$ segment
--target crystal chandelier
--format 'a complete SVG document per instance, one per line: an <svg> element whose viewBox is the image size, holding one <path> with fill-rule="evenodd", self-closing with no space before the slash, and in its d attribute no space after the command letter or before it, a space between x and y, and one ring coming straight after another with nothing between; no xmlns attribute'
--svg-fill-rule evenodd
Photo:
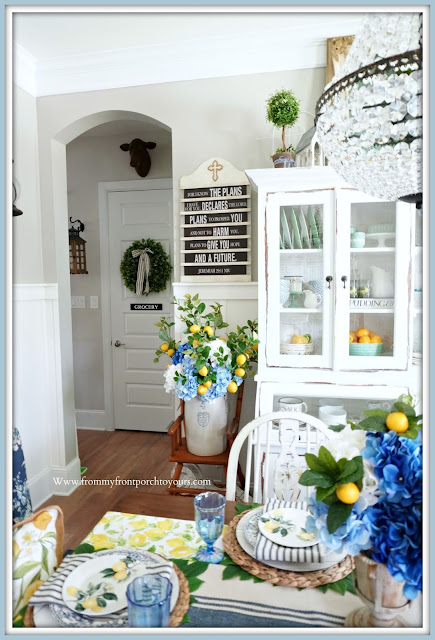
<svg viewBox="0 0 435 640"><path fill-rule="evenodd" d="M422 182L422 80L421 13L390 13L386 14L372 14L365 19L360 32L355 38L345 62L341 69L327 86L316 107L316 124L318 137L330 165L352 186L366 193L382 199L421 202Z"/></svg>

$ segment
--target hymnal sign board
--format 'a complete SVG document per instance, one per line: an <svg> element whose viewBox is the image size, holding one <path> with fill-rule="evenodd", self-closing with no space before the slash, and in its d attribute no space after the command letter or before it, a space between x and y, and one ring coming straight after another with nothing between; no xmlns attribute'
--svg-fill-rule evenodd
<svg viewBox="0 0 435 640"><path fill-rule="evenodd" d="M205 162L191 175L183 177L180 181L181 251L182 281L218 281L251 281L251 198L249 181L245 174L226 161L220 158L212 158Z"/></svg>

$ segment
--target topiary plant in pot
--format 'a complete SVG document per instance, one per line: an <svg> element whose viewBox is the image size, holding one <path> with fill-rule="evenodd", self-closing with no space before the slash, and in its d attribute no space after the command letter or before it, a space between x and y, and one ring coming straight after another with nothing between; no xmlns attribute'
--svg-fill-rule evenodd
<svg viewBox="0 0 435 640"><path fill-rule="evenodd" d="M286 128L292 127L296 122L299 116L300 105L300 101L296 98L291 90L282 89L274 94L266 101L267 107L267 120L271 122L275 126L282 129L282 147L276 150L276 153L271 157L276 168L290 167L294 165L295 161L294 147L286 145L285 138Z"/></svg>

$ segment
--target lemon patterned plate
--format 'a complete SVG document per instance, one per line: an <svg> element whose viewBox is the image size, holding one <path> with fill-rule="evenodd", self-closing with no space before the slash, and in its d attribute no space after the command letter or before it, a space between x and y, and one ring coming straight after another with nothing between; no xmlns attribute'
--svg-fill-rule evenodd
<svg viewBox="0 0 435 640"><path fill-rule="evenodd" d="M126 592L128 584L138 577L149 573L166 575L173 583L173 590L171 600L171 611L178 598L179 584L176 589L173 578L174 573L171 565L161 557L150 552L126 549L122 551L116 551L93 558L76 567L68 576L63 584L62 597L66 605L76 613L92 617L97 616L107 616L127 607Z"/></svg>
<svg viewBox="0 0 435 640"><path fill-rule="evenodd" d="M258 526L262 534L271 541L282 546L298 548L309 547L318 544L317 537L307 534L305 530L306 519L309 514L304 510L293 508L284 508L280 509L275 509L264 514L258 520Z"/></svg>

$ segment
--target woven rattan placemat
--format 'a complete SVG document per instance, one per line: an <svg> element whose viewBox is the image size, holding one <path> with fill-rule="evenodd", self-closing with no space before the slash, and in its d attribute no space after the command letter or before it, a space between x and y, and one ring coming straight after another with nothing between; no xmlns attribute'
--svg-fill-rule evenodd
<svg viewBox="0 0 435 640"><path fill-rule="evenodd" d="M268 566L253 558L246 553L240 546L237 540L236 533L237 525L239 521L246 513L242 513L234 518L227 527L226 533L223 538L224 548L233 561L249 573L271 583L283 586L297 587L301 588L310 587L315 587L338 581L345 577L353 571L354 567L354 561L350 556L346 556L341 562L326 569L306 572L300 572L288 571Z"/></svg>
<svg viewBox="0 0 435 640"><path fill-rule="evenodd" d="M179 583L179 595L175 606L171 614L169 627L173 628L179 626L189 608L190 596L188 581L182 571L174 564L172 564L177 575ZM26 611L24 619L24 627L35 627L33 612L33 606L29 606ZM121 629L125 627L120 627Z"/></svg>

